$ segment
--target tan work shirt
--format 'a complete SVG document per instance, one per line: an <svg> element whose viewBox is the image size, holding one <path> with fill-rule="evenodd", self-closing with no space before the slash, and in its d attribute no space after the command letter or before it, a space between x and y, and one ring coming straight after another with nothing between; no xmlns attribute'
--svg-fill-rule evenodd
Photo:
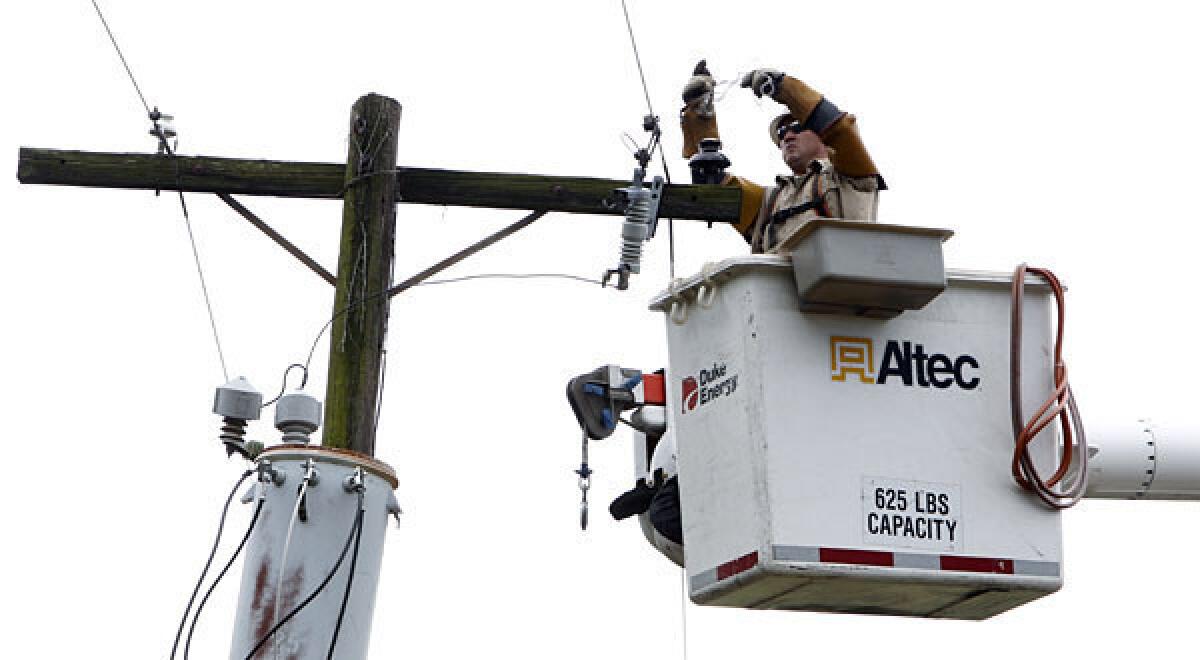
<svg viewBox="0 0 1200 660"><path fill-rule="evenodd" d="M876 222L879 186L877 177L846 177L836 171L828 159L816 159L804 174L776 177L776 186L765 191L762 205L748 238L754 252L772 252L779 243L805 223L816 218L832 218L868 222Z"/></svg>

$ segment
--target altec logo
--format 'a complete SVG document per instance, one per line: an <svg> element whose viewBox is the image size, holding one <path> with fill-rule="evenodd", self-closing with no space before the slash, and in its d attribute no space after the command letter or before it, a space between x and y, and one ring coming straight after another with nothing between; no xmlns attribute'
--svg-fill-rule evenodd
<svg viewBox="0 0 1200 660"><path fill-rule="evenodd" d="M714 363L710 369L701 369L697 377L687 376L681 382L682 413L686 413L721 397L730 395L736 390L738 378L737 374L727 375L727 366L723 363Z"/></svg>
<svg viewBox="0 0 1200 660"><path fill-rule="evenodd" d="M830 336L831 376L832 381L845 382L851 375L859 382L869 384L887 384L890 377L894 383L897 377L906 386L934 387L942 390L954 386L968 390L978 388L981 379L971 370L979 370L979 363L972 355L964 354L953 358L942 353L927 353L924 345L906 340L888 340L876 369L874 341L869 338L838 336Z"/></svg>

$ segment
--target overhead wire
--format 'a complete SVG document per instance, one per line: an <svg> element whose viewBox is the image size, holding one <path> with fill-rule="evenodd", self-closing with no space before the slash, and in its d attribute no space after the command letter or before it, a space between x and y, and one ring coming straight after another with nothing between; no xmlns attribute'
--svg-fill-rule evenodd
<svg viewBox="0 0 1200 660"><path fill-rule="evenodd" d="M229 374L220 338L209 292L207 285L190 218L183 196L183 192L180 188L179 194L185 225L201 288L203 299L206 307L222 373L225 381L229 381ZM168 147L168 153L175 160L175 152ZM182 187L177 178L177 187ZM178 167L176 163L176 173L178 178Z"/></svg>
<svg viewBox="0 0 1200 660"><path fill-rule="evenodd" d="M540 278L572 280L590 284L600 285L601 281L597 279L568 274L552 273L493 273L489 274L480 274L426 281L420 285L434 285L454 283L479 279L536 279Z"/></svg>
<svg viewBox="0 0 1200 660"><path fill-rule="evenodd" d="M641 84L647 105L649 116L653 117L655 134L650 148L652 153L654 147L660 146L661 134L661 129L659 125L658 115L654 112L636 40L628 10L626 0L621 0L621 5ZM672 281L675 277L675 246L673 224L673 217L667 216L669 259L669 276ZM660 149L659 153L667 184L671 184L671 178L665 155L665 149Z"/></svg>
<svg viewBox="0 0 1200 660"><path fill-rule="evenodd" d="M572 280L590 284L601 285L601 280L576 275L557 273L487 273L434 280L427 280L414 286L422 286L448 284L481 279L535 279L540 278ZM325 333L339 317L357 306L379 297L388 295L388 291L384 290L364 297L337 311L322 327L318 332L310 348L303 367L307 373L319 342Z"/></svg>
<svg viewBox="0 0 1200 660"><path fill-rule="evenodd" d="M152 110L144 95L116 38L96 0L90 0L121 62L148 117L153 123L152 134L159 139L160 153L165 152L173 161L177 190L188 236L201 287L203 297L208 315L221 368L225 381L229 381L229 376L210 297L187 206L184 197L176 151L168 142L167 136L159 122L164 117L156 107Z"/></svg>
<svg viewBox="0 0 1200 660"><path fill-rule="evenodd" d="M108 35L117 53L134 88L136 93L148 115L152 112L138 84L126 59L123 54L111 29L96 1L92 0L92 4Z"/></svg>
<svg viewBox="0 0 1200 660"><path fill-rule="evenodd" d="M668 185L672 182L665 154L665 149L661 148L661 130L657 115L654 113L642 65L639 51L625 0L621 0L621 4L642 87L645 97L649 114L654 118L654 133L650 149L658 147L665 178ZM673 224L673 217L667 216L669 255L669 276L672 282L675 278L675 246ZM686 603L681 593L682 656L687 660L687 652ZM682 572L683 587L686 592L686 574Z"/></svg>
<svg viewBox="0 0 1200 660"><path fill-rule="evenodd" d="M642 65L628 10L627 5L625 0L621 0L621 4L627 28L631 42L636 64L650 114L654 114Z"/></svg>
<svg viewBox="0 0 1200 660"><path fill-rule="evenodd" d="M307 382L309 373L306 365L297 363L293 363L286 368L283 377L283 382L279 394L275 397L265 403L261 404L260 408L264 409L282 398L287 386L287 379L288 375L293 368L299 367L304 372L298 389L303 389Z"/></svg>

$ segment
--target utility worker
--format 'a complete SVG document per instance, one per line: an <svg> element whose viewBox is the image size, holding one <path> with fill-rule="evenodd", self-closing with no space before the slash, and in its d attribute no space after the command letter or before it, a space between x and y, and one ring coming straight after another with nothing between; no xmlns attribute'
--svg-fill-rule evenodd
<svg viewBox="0 0 1200 660"><path fill-rule="evenodd" d="M737 229L750 244L754 253L772 252L800 226L814 218L834 218L875 223L879 191L886 189L884 181L861 141L854 116L841 111L830 101L801 81L773 69L758 69L745 75L740 82L760 97L767 96L786 106L788 110L770 122L770 134L792 174L777 177L775 186L765 188L740 177L728 175L722 184L741 187L742 198ZM683 156L689 158L698 152L700 139L719 137L713 98L715 82L702 59L684 88L681 121L684 139Z"/></svg>

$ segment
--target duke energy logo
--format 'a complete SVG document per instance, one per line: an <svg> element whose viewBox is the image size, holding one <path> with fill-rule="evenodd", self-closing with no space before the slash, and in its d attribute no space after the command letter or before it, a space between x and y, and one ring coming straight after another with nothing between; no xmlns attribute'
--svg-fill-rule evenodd
<svg viewBox="0 0 1200 660"><path fill-rule="evenodd" d="M888 340L877 368L874 341L869 338L838 336L830 336L831 377L833 381L843 382L852 377L859 382L869 384L886 384L890 378L898 377L904 386L934 387L944 389L954 386L971 391L979 386L980 378L972 370L978 370L980 365L973 356L965 354L952 358L942 353L927 353L924 345L906 340Z"/></svg>
<svg viewBox="0 0 1200 660"><path fill-rule="evenodd" d="M687 376L681 381L682 391L682 408L681 413L686 413L722 397L730 395L737 389L738 374L727 375L727 365L723 363L714 363L711 369L701 369L697 377Z"/></svg>

